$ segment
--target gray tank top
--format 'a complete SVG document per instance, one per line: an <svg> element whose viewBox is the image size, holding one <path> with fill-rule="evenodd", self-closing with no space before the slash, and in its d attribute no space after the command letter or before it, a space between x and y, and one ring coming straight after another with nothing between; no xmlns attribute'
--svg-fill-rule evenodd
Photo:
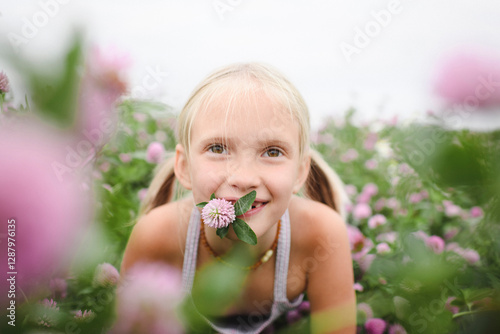
<svg viewBox="0 0 500 334"><path fill-rule="evenodd" d="M260 321L254 321L253 316L248 319L243 319L236 325L216 325L204 317L213 329L222 334L256 334L262 331L275 320L280 316L286 312L297 307L303 301L304 293L297 297L294 301L290 302L287 297L287 278L290 248L290 223L288 209L281 218L281 226L277 249L274 286L274 300L272 306L270 315L263 319L258 317ZM197 256L200 233L200 211L194 206L190 219L187 235L184 258L182 276L183 289L186 294L190 294L192 288L196 270Z"/></svg>

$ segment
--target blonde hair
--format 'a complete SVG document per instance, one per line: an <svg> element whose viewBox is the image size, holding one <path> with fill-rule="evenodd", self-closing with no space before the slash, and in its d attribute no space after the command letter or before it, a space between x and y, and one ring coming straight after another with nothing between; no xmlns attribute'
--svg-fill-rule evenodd
<svg viewBox="0 0 500 334"><path fill-rule="evenodd" d="M330 166L324 161L320 154L310 148L309 137L310 129L308 109L300 93L279 71L268 65L257 63L236 63L217 70L204 79L194 90L178 117L177 128L178 141L188 153L190 145L191 131L196 115L215 103L219 103L222 95L229 113L233 101L238 97L244 97L248 103L255 103L258 98L257 94L263 93L281 109L287 111L299 126L299 152L302 159L307 153L311 158L311 169L305 185L304 194L307 197L325 204L336 210L339 214L344 215L344 202L347 198L340 179ZM173 157L160 166L153 180L141 207L141 214L146 213L154 208L172 200L175 186L174 166Z"/></svg>

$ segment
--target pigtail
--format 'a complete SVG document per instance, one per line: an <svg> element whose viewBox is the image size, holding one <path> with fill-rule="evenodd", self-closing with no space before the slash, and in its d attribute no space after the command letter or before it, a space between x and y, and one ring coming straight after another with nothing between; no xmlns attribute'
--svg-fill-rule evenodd
<svg viewBox="0 0 500 334"><path fill-rule="evenodd" d="M157 168L155 172L155 175L141 204L139 212L139 216L146 214L154 208L169 202L173 199L176 178L174 171L175 156L172 156L162 162Z"/></svg>
<svg viewBox="0 0 500 334"><path fill-rule="evenodd" d="M304 194L309 198L318 201L327 205L334 209L345 220L346 218L345 205L349 203L349 200L342 181L333 169L328 164L317 151L311 149L309 150L311 159L310 166L310 170L305 185Z"/></svg>

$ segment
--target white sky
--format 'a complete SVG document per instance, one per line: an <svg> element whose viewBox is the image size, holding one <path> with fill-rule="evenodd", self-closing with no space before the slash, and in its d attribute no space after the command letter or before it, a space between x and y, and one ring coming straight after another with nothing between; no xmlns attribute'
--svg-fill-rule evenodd
<svg viewBox="0 0 500 334"><path fill-rule="evenodd" d="M0 8L0 35L2 48L10 47L7 36L14 34L22 36L26 21L44 23L19 49L21 53L36 58L46 58L63 50L73 27L78 23L85 28L87 41L103 46L114 46L130 54L134 62L130 73L131 87L141 86L150 68L168 73L159 86L147 92L148 96L170 103L176 108L180 108L196 84L214 68L236 61L263 61L276 66L299 88L310 108L313 125L317 126L326 115L340 116L351 106L357 107L363 119L388 118L396 114L403 118L424 112L437 105L432 93L433 75L442 57L456 51L472 48L500 52L500 0L461 1L457 0L425 1L409 0L320 1L292 0L236 0L148 1L48 0L26 1L19 0L5 2ZM391 4L399 4L389 23L370 39L370 43L347 61L340 48L342 42L354 45L355 28L363 30L376 22L372 12L390 9ZM223 13L223 21L214 8L215 3L228 4L232 9ZM10 75L15 89L23 91L14 74ZM0 66L9 69L0 58ZM45 16L47 20L43 22L43 11L48 12Z"/></svg>

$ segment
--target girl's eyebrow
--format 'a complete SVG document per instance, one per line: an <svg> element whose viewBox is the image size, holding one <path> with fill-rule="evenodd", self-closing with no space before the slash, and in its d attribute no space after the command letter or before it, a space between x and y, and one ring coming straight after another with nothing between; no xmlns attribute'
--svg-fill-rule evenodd
<svg viewBox="0 0 500 334"><path fill-rule="evenodd" d="M293 152L293 146L289 142L276 138L272 138L270 139L262 139L258 140L254 143L254 139L249 139L252 143L252 147L260 148L265 147L276 146L282 148L286 151ZM225 137L215 136L213 137L208 137L201 140L200 142L202 147L215 143L220 143L225 145L229 145L233 143L239 141L248 144L249 141L240 139L236 140L229 137Z"/></svg>
<svg viewBox="0 0 500 334"><path fill-rule="evenodd" d="M205 146L209 144L220 143L227 143L228 141L228 139L223 137L218 136L216 137L211 137L203 138L200 142L202 146Z"/></svg>
<svg viewBox="0 0 500 334"><path fill-rule="evenodd" d="M267 139L259 142L258 143L259 146L264 147L276 146L284 149L287 151L291 151L292 149L292 145L286 141L284 141L280 139Z"/></svg>

